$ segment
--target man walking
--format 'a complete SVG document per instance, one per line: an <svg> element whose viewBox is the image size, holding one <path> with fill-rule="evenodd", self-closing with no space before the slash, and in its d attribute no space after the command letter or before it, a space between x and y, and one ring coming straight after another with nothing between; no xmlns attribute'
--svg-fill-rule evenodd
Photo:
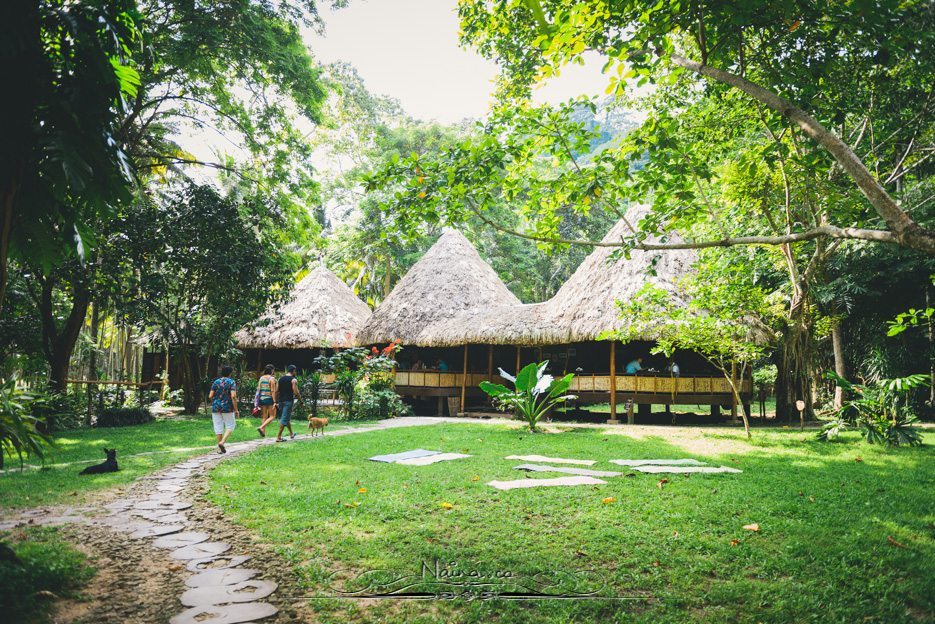
<svg viewBox="0 0 935 624"><path fill-rule="evenodd" d="M281 411L279 421L280 425L277 437L276 442L283 442L283 430L288 428L290 439L295 439L295 434L291 426L291 417L295 401L301 399L295 374L296 366L290 364L286 370L286 374L279 378L278 383L278 401Z"/></svg>
<svg viewBox="0 0 935 624"><path fill-rule="evenodd" d="M235 428L235 415L240 415L237 403L236 383L230 376L233 370L229 365L221 368L221 376L213 382L208 400L212 400L212 420L220 454L226 453L225 443Z"/></svg>

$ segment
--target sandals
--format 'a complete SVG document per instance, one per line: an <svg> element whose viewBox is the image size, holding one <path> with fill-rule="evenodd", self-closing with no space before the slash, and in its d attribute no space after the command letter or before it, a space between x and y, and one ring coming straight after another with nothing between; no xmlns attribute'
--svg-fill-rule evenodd
<svg viewBox="0 0 935 624"><path fill-rule="evenodd" d="M220 454L224 454L226 453L226 449L224 445L222 444L218 444L219 449L218 453Z"/></svg>
<svg viewBox="0 0 935 624"><path fill-rule="evenodd" d="M257 430L261 437L265 438L266 436L265 432L262 428L258 427L257 426Z"/></svg>

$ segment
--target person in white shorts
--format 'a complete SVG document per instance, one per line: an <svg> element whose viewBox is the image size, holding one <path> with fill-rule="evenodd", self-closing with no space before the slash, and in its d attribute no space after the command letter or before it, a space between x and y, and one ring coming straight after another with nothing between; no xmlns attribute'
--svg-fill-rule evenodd
<svg viewBox="0 0 935 624"><path fill-rule="evenodd" d="M235 415L239 416L237 401L237 390L236 383L230 376L233 370L229 365L221 368L221 376L213 382L208 400L212 400L212 415L213 425L220 453L226 453L225 443L235 428Z"/></svg>

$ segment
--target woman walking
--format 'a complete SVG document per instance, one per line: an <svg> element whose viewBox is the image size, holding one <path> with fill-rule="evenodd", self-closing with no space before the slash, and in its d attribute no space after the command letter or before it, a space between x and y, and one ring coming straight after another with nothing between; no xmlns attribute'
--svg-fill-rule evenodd
<svg viewBox="0 0 935 624"><path fill-rule="evenodd" d="M277 411L277 393L278 387L276 377L273 375L275 368L273 364L267 364L264 370L264 375L259 378L258 386L259 405L261 409L261 425L256 429L262 437L266 437L265 429L268 424L276 419Z"/></svg>

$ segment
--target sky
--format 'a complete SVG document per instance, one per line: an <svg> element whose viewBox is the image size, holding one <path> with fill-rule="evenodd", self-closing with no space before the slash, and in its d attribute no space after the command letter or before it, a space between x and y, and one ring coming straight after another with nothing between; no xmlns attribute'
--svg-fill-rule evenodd
<svg viewBox="0 0 935 624"><path fill-rule="evenodd" d="M352 0L347 8L335 10L320 7L326 26L324 36L309 30L302 34L318 61L324 63L346 61L356 68L371 92L389 96L399 100L405 112L418 119L452 123L468 118L483 118L487 112L497 70L496 65L473 51L459 47L457 0ZM558 102L580 95L602 95L608 79L600 73L602 62L594 56L583 66L568 66L561 76L536 92L537 102Z"/></svg>

